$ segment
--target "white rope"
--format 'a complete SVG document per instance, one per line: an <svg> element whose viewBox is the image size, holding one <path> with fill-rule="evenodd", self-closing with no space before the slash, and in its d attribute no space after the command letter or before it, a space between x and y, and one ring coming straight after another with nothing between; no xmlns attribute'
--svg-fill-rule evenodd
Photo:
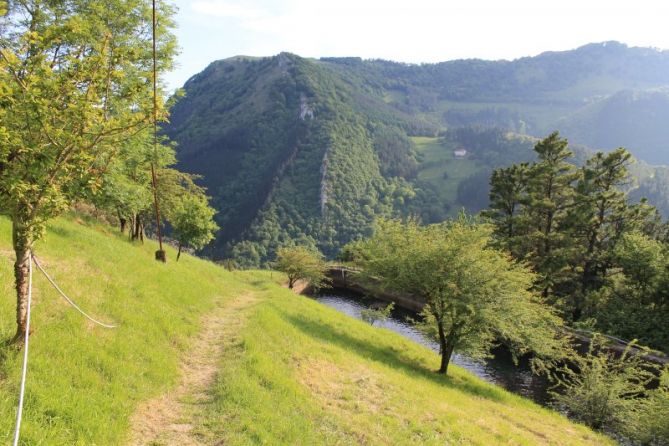
<svg viewBox="0 0 669 446"><path fill-rule="evenodd" d="M42 267L37 260L35 256L31 254L34 262L38 269L43 273L46 278L51 284L68 303L77 310L84 316L88 319L96 324L109 329L117 328L117 326L115 325L106 324L95 319L89 315L85 312L63 292L48 274Z"/></svg>
<svg viewBox="0 0 669 446"><path fill-rule="evenodd" d="M25 387L27 372L29 343L30 323L32 292L32 262L29 258L29 272L28 291L27 306L26 321L24 345L24 354L22 372L22 376L20 386L19 400L16 419L16 423L13 446L17 446L19 441L23 407L25 391ZM30 258L32 258L32 253L30 253Z"/></svg>

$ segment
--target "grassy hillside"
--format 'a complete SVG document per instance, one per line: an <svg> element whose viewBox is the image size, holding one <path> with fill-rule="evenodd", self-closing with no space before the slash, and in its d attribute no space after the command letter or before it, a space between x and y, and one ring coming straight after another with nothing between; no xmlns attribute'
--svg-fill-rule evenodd
<svg viewBox="0 0 669 446"><path fill-rule="evenodd" d="M170 260L166 266L152 261L153 243L135 247L106 227L63 219L51 225L46 241L40 244L36 254L64 289L92 314L121 325L114 331L93 327L65 304L39 275L35 275L34 333L32 339L23 434L23 445L111 445L128 443L132 415L141 404L174 388L180 380L179 362L193 354L194 338L207 314L223 309L231 314L218 328L224 339L213 397L198 405L188 416L200 441L206 444L412 444L606 444L605 439L555 413L485 383L455 366L447 379L431 372L437 362L436 354L389 331L373 328L276 285L283 277L267 272L228 272L208 262L185 256L179 263L173 262L174 252L168 249ZM21 355L10 347L0 349L0 443L7 444L13 426ZM8 339L13 331L12 257L8 222L0 218L0 315L0 337ZM171 444L158 439L149 444Z"/></svg>
<svg viewBox="0 0 669 446"><path fill-rule="evenodd" d="M87 228L83 223L61 220L50 226L46 241L37 245L36 254L44 266L65 291L87 311L101 319L118 323L120 328L109 330L91 325L63 301L40 274L34 276L33 334L31 338L30 361L24 422L23 444L63 445L67 444L104 445L120 444L128 428L128 420L138 402L169 388L176 381L179 356L185 351L189 338L198 330L200 317L219 301L224 301L238 292L239 282L232 276L210 263L186 256L177 265L173 250L167 250L171 261L165 266L153 261L154 244L133 246L123 237L112 234L113 230L102 227ZM0 350L0 444L7 444L14 421L21 356L10 347ZM11 229L7 220L0 217L0 339L9 339L14 331L13 258L10 240Z"/></svg>
<svg viewBox="0 0 669 446"><path fill-rule="evenodd" d="M471 155L462 157L456 157L453 152L461 147L449 141L442 142L442 139L433 137L413 137L417 152L421 155L417 179L428 183L435 188L442 203L457 203L459 185L465 179L482 170L483 166L471 159ZM450 210L451 216L458 211L454 206Z"/></svg>

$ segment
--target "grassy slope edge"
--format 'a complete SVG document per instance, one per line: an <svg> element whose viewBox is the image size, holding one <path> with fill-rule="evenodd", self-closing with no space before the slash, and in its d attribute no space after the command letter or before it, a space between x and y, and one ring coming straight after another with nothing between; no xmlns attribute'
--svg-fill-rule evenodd
<svg viewBox="0 0 669 446"><path fill-rule="evenodd" d="M373 328L278 286L277 277L265 272L227 272L213 264L188 256L164 266L153 261L154 243L135 247L106 227L61 218L50 226L48 238L39 245L38 256L67 293L94 315L121 323L119 329L110 331L94 327L63 303L41 276L35 275L34 322L22 444L49 445L112 445L127 442L130 418L139 403L168 390L177 382L179 358L184 355L203 315L216 305L224 305L241 293L252 293L258 301L238 316L246 323L229 331L230 342L224 351L213 400L202 408L197 420L199 436L229 444L606 444L608 440L548 410L481 381L455 366L447 379L431 372L438 359L434 353L386 330ZM3 347L0 351L0 443L6 443L13 427L21 355ZM7 339L13 331L12 257L8 221L0 218L0 338Z"/></svg>

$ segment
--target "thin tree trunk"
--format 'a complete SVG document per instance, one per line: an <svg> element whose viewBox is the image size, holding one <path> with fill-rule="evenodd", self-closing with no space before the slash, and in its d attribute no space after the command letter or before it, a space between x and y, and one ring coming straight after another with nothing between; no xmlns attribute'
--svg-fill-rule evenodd
<svg viewBox="0 0 669 446"><path fill-rule="evenodd" d="M135 219L135 215L133 214L131 214L129 218L129 227L128 234L131 241L135 240L134 239L134 233Z"/></svg>
<svg viewBox="0 0 669 446"><path fill-rule="evenodd" d="M441 366L439 372L443 374L447 374L448 369L450 362L454 350L454 346L451 342L446 342L445 348L442 352L441 362Z"/></svg>
<svg viewBox="0 0 669 446"><path fill-rule="evenodd" d="M144 243L144 227L140 215L136 214L134 217L134 224L132 230L132 237L131 237L133 241L138 240Z"/></svg>
<svg viewBox="0 0 669 446"><path fill-rule="evenodd" d="M179 243L178 248L178 253L176 259L177 262L179 260L182 249L182 245L183 244Z"/></svg>
<svg viewBox="0 0 669 446"><path fill-rule="evenodd" d="M14 338L11 342L22 343L25 338L27 323L28 297L28 293L29 271L31 259L32 241L27 230L21 223L14 219L12 226L12 234L13 246L16 257L14 268L15 278L15 285L17 300L16 314L17 330Z"/></svg>
<svg viewBox="0 0 669 446"><path fill-rule="evenodd" d="M127 225L127 219L120 214L122 213L118 210L117 209L117 213L120 224L120 229L121 233L124 233Z"/></svg>
<svg viewBox="0 0 669 446"><path fill-rule="evenodd" d="M443 323L438 323L438 330L440 346L441 360L441 364L438 373L443 374L447 374L448 368L452 354L454 350L454 344L452 341L452 336L446 337L443 327Z"/></svg>

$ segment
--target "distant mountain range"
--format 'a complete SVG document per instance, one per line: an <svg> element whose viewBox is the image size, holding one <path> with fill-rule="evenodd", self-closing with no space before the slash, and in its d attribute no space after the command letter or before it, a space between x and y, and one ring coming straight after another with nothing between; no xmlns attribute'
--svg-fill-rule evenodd
<svg viewBox="0 0 669 446"><path fill-rule="evenodd" d="M292 242L311 244L334 256L343 243L367 233L375 216L418 214L426 221L438 221L464 207L473 212L487 205L487 178L492 168L531 159L534 140L557 129L574 144L581 159L588 151L626 146L642 162L635 170L640 186L631 192L637 198L643 194L669 215L668 169L649 166L669 163L669 52L645 48L631 48L614 41L584 46L572 51L552 52L512 61L461 60L419 65L355 58L306 59L286 52L270 58L236 57L215 62L184 84L185 96L177 101L165 133L177 142L180 168L200 175L219 210L220 236L209 254L216 258L233 255L250 265L269 261L278 246Z"/></svg>

